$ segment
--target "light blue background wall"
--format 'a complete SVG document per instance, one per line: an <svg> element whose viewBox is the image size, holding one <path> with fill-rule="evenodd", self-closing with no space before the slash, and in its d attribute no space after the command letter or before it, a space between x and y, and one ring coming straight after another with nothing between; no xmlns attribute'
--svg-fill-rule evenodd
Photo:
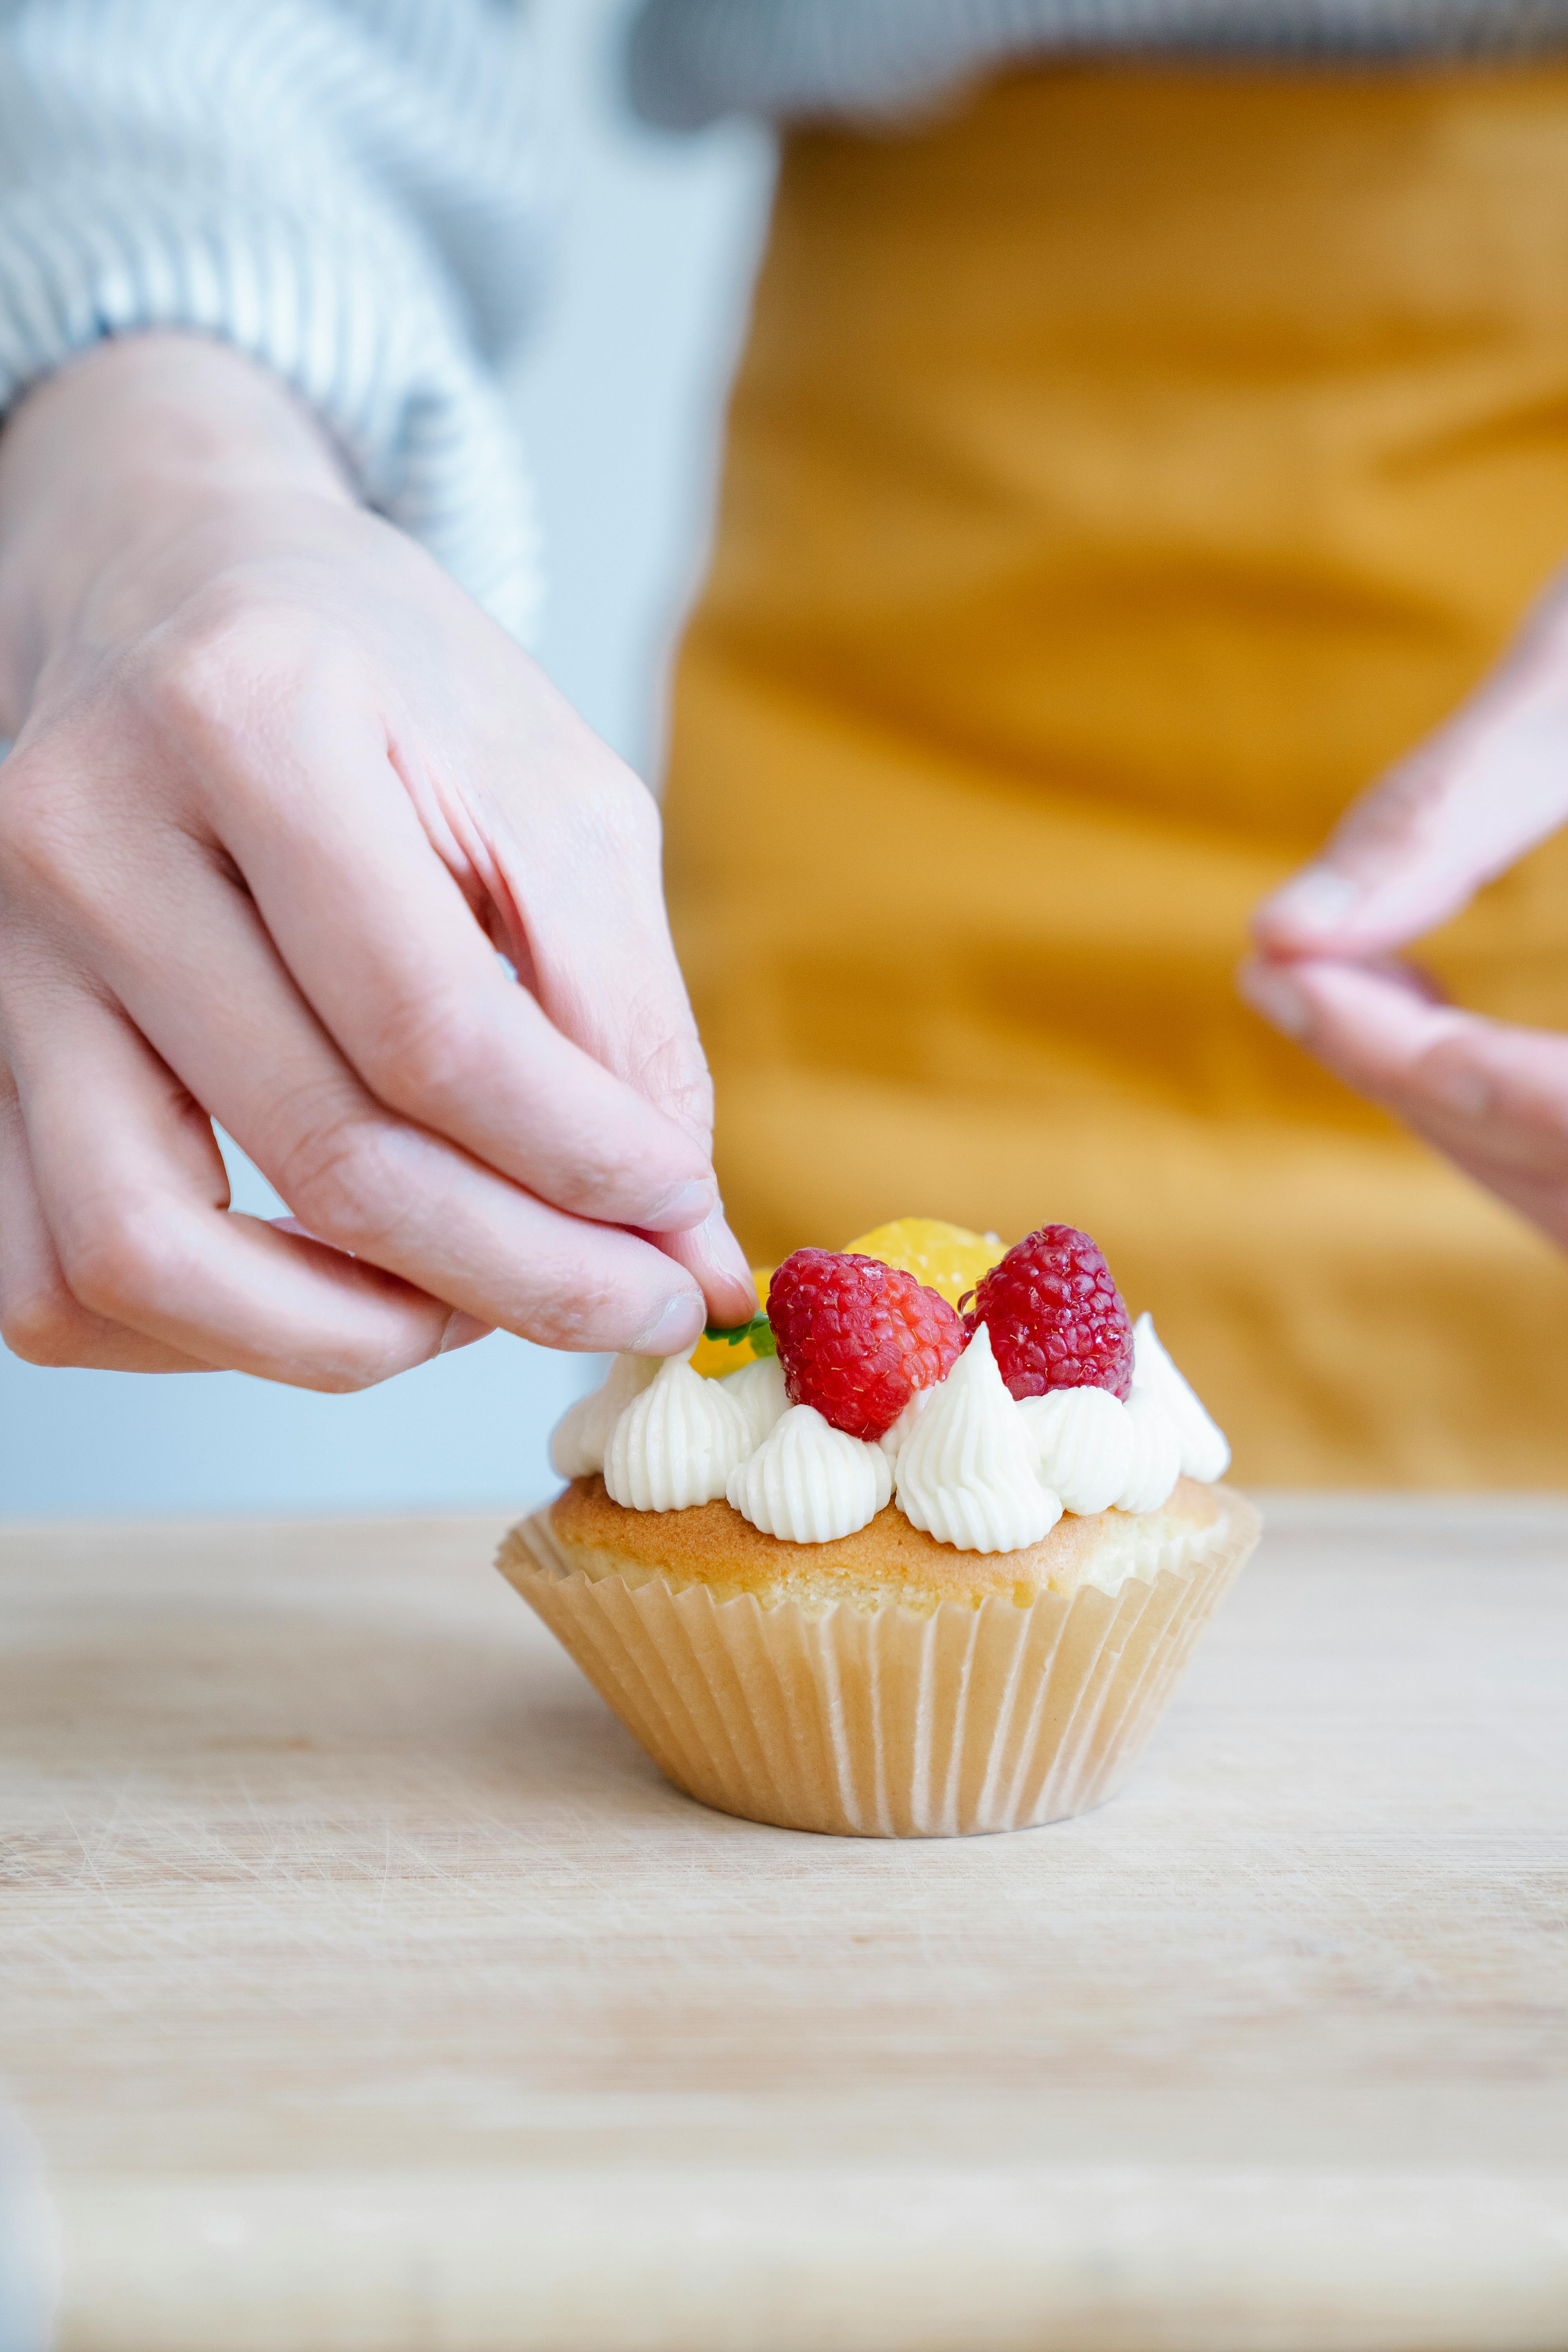
<svg viewBox="0 0 1568 2352"><path fill-rule="evenodd" d="M592 722L646 775L657 769L664 662L678 614L700 571L722 399L766 204L771 158L762 134L733 125L696 142L663 140L627 122L616 98L614 53L628 0L545 0L534 9L551 123L560 139L563 205L555 282L537 340L517 374L516 395L540 485L552 592L540 649L546 667ZM163 1380L35 1369L0 1351L0 1516L14 1517L521 1505L546 1487L545 1436L555 1415L597 1368L499 1336L358 1397L317 1398L231 1374ZM276 1211L263 1180L235 1156L236 1206Z"/></svg>

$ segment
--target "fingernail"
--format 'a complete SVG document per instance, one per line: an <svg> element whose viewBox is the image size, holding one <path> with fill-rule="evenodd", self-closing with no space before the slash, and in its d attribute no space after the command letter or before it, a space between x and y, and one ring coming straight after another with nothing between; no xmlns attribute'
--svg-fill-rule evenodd
<svg viewBox="0 0 1568 2352"><path fill-rule="evenodd" d="M716 1184L710 1180L691 1180L677 1187L647 1218L643 1230L652 1232L683 1232L702 1223L715 1210L718 1199Z"/></svg>
<svg viewBox="0 0 1568 2352"><path fill-rule="evenodd" d="M1238 991L1248 1004L1285 1035L1296 1041L1305 1037L1312 1023L1309 1004L1298 983L1281 966L1253 961L1242 964L1236 978Z"/></svg>
<svg viewBox="0 0 1568 2352"><path fill-rule="evenodd" d="M489 1335L495 1327L464 1311L455 1310L447 1321L437 1353L443 1355L467 1346Z"/></svg>
<svg viewBox="0 0 1568 2352"><path fill-rule="evenodd" d="M1271 919L1282 919L1297 929L1327 934L1338 929L1363 893L1361 885L1328 863L1310 866L1264 901L1261 911Z"/></svg>
<svg viewBox="0 0 1568 2352"><path fill-rule="evenodd" d="M745 1254L728 1225L721 1203L704 1222L700 1230L700 1240L716 1272L728 1276L750 1289L752 1286L751 1268Z"/></svg>
<svg viewBox="0 0 1568 2352"><path fill-rule="evenodd" d="M1490 1112L1494 1098L1492 1087L1480 1074L1461 1065L1436 1064L1426 1070L1426 1090L1436 1102L1466 1118L1479 1118Z"/></svg>
<svg viewBox="0 0 1568 2352"><path fill-rule="evenodd" d="M648 1356L668 1356L694 1344L705 1327L707 1317L706 1305L700 1292L681 1292L668 1301L654 1321L631 1342L628 1352Z"/></svg>

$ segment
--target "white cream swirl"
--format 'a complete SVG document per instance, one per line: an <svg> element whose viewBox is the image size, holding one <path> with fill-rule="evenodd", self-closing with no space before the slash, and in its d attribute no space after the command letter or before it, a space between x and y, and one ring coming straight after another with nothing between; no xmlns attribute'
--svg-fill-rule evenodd
<svg viewBox="0 0 1568 2352"><path fill-rule="evenodd" d="M1125 1483L1116 1500L1117 1507L1131 1514L1142 1514L1160 1508L1169 1498L1181 1474L1181 1447L1177 1429L1159 1397L1135 1384L1126 1403L1121 1409L1133 1434L1132 1454Z"/></svg>
<svg viewBox="0 0 1568 2352"><path fill-rule="evenodd" d="M1092 1385L1055 1390L1019 1401L1016 1409L1034 1449L1037 1472L1045 1486L1058 1494L1066 1511L1081 1516L1101 1513L1117 1503L1133 1472L1135 1429L1123 1403L1109 1390Z"/></svg>
<svg viewBox="0 0 1568 2352"><path fill-rule="evenodd" d="M731 1505L762 1532L798 1544L836 1541L864 1526L890 1500L893 1468L879 1444L860 1441L831 1426L814 1407L795 1404L785 1411L760 1447L730 1475L726 1492Z"/></svg>
<svg viewBox="0 0 1568 2352"><path fill-rule="evenodd" d="M916 1389L896 1420L876 1442L887 1454L890 1462L895 1463L903 1445L911 1434L921 1415L939 1391L936 1386Z"/></svg>
<svg viewBox="0 0 1568 2352"><path fill-rule="evenodd" d="M760 1445L790 1406L784 1370L775 1356L755 1360L721 1380L720 1386L741 1412L745 1423L749 1451Z"/></svg>
<svg viewBox="0 0 1568 2352"><path fill-rule="evenodd" d="M598 1388L575 1402L557 1423L550 1440L550 1460L557 1475L569 1480L602 1470L608 1438L622 1412L634 1398L651 1384L659 1370L662 1359L623 1353L614 1358L607 1376Z"/></svg>
<svg viewBox="0 0 1568 2352"><path fill-rule="evenodd" d="M897 1502L912 1524L958 1549L991 1553L1020 1549L1042 1538L1061 1517L1061 1502L1037 1477L1026 1425L996 1368L986 1327L981 1324L897 1456Z"/></svg>
<svg viewBox="0 0 1568 2352"><path fill-rule="evenodd" d="M1182 1474L1205 1484L1219 1480L1229 1466L1231 1456L1228 1442L1159 1340L1151 1316L1145 1311L1135 1324L1133 1388L1156 1397L1177 1433Z"/></svg>
<svg viewBox="0 0 1568 2352"><path fill-rule="evenodd" d="M704 1379L682 1358L670 1358L662 1362L651 1385L632 1400L616 1422L605 1451L604 1474L606 1489L616 1502L636 1509L659 1512L688 1507L723 1496L730 1475L750 1450L745 1418L721 1381Z"/></svg>

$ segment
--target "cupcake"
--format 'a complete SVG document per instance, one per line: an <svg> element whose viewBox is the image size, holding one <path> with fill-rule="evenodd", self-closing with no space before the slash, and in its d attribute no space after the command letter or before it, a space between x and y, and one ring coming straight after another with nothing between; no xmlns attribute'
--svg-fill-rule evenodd
<svg viewBox="0 0 1568 2352"><path fill-rule="evenodd" d="M1142 1315L1134 1326L1096 1244L1075 1229L1048 1225L1014 1247L931 1220L900 1220L839 1252L799 1250L767 1278L765 1308L740 1332L710 1334L691 1359L617 1358L604 1386L570 1410L552 1440L565 1492L509 1535L499 1563L671 1781L706 1804L763 1822L841 1834L951 1835L1035 1825L1085 1811L1116 1792L1138 1758L1194 1640L1257 1541L1257 1513L1223 1484L1227 1444Z"/></svg>

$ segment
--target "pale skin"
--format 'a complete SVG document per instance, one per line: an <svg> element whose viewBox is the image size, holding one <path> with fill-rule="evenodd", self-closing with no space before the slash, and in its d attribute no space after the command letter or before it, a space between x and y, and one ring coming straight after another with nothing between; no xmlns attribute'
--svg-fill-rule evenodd
<svg viewBox="0 0 1568 2352"><path fill-rule="evenodd" d="M710 1088L664 919L654 803L527 659L416 546L358 506L337 457L288 392L233 352L195 338L153 333L108 342L27 396L0 434L0 734L17 740L0 773L0 1333L27 1360L142 1370L238 1369L310 1389L358 1389L500 1326L557 1347L678 1352L710 1320L742 1321L755 1303L742 1255L724 1223L710 1160ZM1349 814L1321 860L1262 907L1241 988L1258 1010L1563 1244L1568 1244L1568 1042L1444 1007L1386 960L1568 818L1568 601L1544 608L1487 690ZM236 1137L296 1212L281 1224L230 1213L213 1119Z"/></svg>
<svg viewBox="0 0 1568 2352"><path fill-rule="evenodd" d="M1568 591L1558 587L1542 602L1499 669L1452 719L1351 807L1318 859L1259 907L1255 922L1256 953L1240 970L1241 992L1254 1007L1348 1084L1384 1107L1552 1238L1568 1248L1568 1037L1488 1019L1442 1001L1424 975L1399 963L1397 951L1461 910L1479 889L1568 821Z"/></svg>
<svg viewBox="0 0 1568 2352"><path fill-rule="evenodd" d="M27 1360L153 1371L231 1368L321 1391L361 1388L499 1326L557 1347L671 1352L755 1307L744 1258L724 1223L710 1157L710 1087L663 915L655 803L512 643L408 540L359 507L331 448L286 391L236 353L195 338L155 334L107 343L30 394L0 434L0 732L16 742L0 772L0 1331ZM213 1119L246 1149L293 1210L297 1225L232 1213Z"/></svg>

